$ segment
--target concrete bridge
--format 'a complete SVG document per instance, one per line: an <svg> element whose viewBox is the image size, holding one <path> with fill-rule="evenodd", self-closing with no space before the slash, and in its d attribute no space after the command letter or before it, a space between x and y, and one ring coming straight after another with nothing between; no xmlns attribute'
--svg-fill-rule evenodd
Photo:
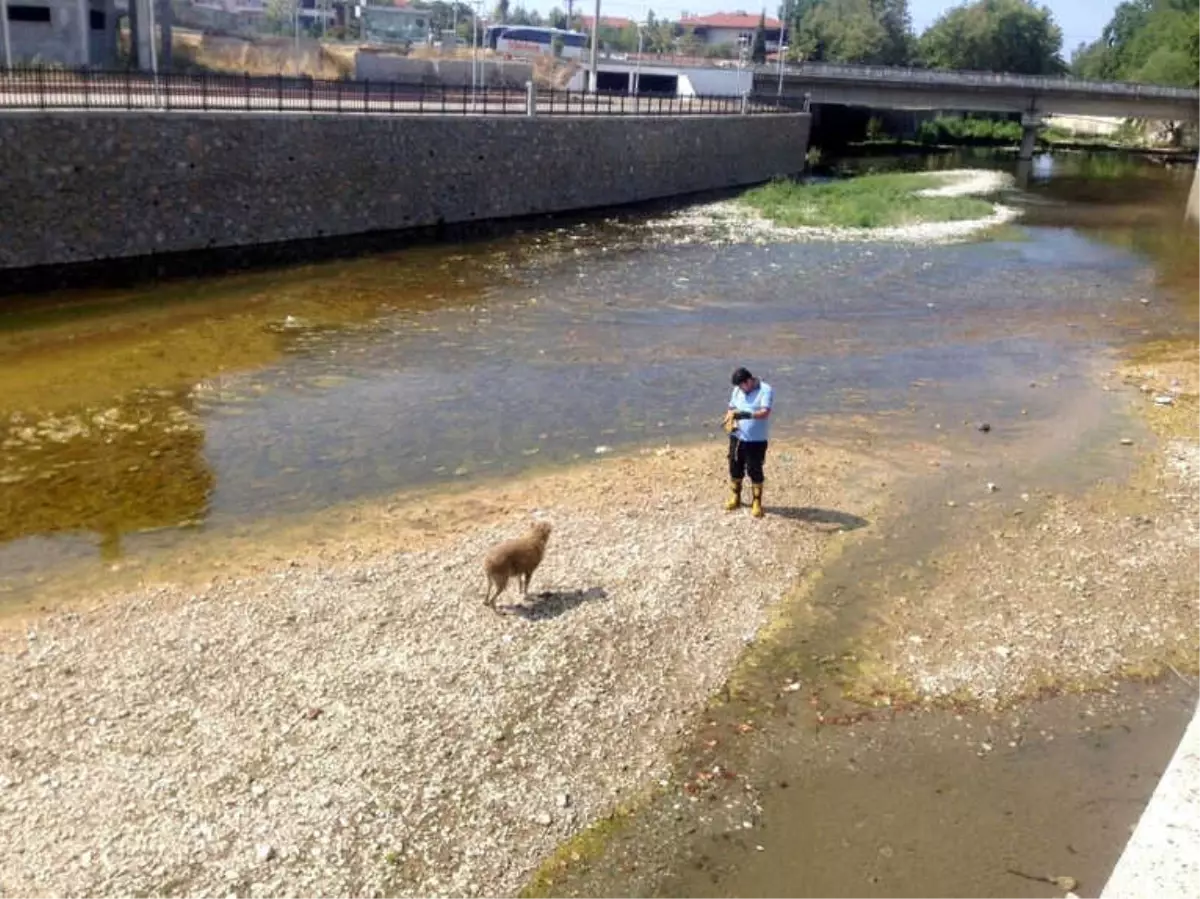
<svg viewBox="0 0 1200 899"><path fill-rule="evenodd" d="M1116 82L1095 82L1075 78L819 63L785 65L781 80L779 69L768 65L754 67L754 92L762 96L782 96L785 101L872 107L878 109L928 109L1012 113L1020 113L1025 127L1021 157L1028 158L1032 154L1037 130L1046 114L1068 114L1196 122L1200 117L1200 90Z"/></svg>
<svg viewBox="0 0 1200 899"><path fill-rule="evenodd" d="M970 110L1011 113L1065 114L1189 121L1200 120L1200 91L1194 88L1180 88L1117 82L1097 82L1074 78L822 63L804 63L785 66L783 76L783 97L800 98L809 93L813 103L889 108ZM754 87L756 93L777 94L779 86L779 70L767 65L755 68Z"/></svg>
<svg viewBox="0 0 1200 899"><path fill-rule="evenodd" d="M1200 122L1200 89L1120 82L1091 82L1086 79L986 72L965 72L893 66L834 65L827 62L806 62L785 67L782 73L774 66L755 66L754 91L757 96L781 96L794 103L825 103L881 109L952 109L956 112L1020 113L1022 127L1020 162L1032 161L1038 130L1046 115L1092 115L1128 119L1159 119ZM1200 159L1188 204L1188 219L1200 224Z"/></svg>

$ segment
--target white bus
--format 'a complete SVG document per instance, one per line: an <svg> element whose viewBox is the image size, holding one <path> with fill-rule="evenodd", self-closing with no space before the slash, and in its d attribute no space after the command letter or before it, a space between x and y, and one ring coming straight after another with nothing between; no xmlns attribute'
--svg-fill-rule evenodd
<svg viewBox="0 0 1200 899"><path fill-rule="evenodd" d="M563 58L582 58L588 43L588 37L585 33L557 28L515 25L494 25L487 28L485 34L485 45L495 51L516 56L553 55L555 39L561 39Z"/></svg>

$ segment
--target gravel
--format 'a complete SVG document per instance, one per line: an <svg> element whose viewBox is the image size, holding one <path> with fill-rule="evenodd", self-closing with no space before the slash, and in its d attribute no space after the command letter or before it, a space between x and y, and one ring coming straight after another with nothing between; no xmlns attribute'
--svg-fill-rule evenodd
<svg viewBox="0 0 1200 899"><path fill-rule="evenodd" d="M1200 531L1195 511L1200 500L1200 446L1193 440L1166 441L1155 460L1153 489L1100 487L1082 496L1050 496L1041 510L1010 519L1011 525L964 533L964 539L935 560L940 575L932 589L900 596L879 618L864 640L864 652L870 659L869 671L856 686L861 694L905 692L922 699L968 699L994 708L1044 689L1107 686L1116 678L1159 675L1173 663L1193 669L1200 644L1196 627L1200 612L1196 576Z"/></svg>
<svg viewBox="0 0 1200 899"><path fill-rule="evenodd" d="M578 471L545 475L488 494L511 512L432 537L418 547L350 543L324 553L253 570L229 560L221 575L194 586L161 582L108 599L99 609L53 613L0 635L0 895L134 895L509 895L560 841L667 771L668 755L693 709L717 689L773 602L817 559L831 534L794 516L725 514L721 447L703 446L631 457L607 456ZM769 467L768 505L829 506L861 513L846 482L851 456L781 442ZM546 558L534 578L529 606L499 616L483 608L482 555L493 542L520 532L532 514L555 523ZM478 496L443 500L462 514ZM440 507L434 502L421 511L436 522ZM511 586L500 603L519 600Z"/></svg>
<svg viewBox="0 0 1200 899"><path fill-rule="evenodd" d="M870 662L856 688L861 695L904 693L925 700L981 701L985 706L1003 705L1048 690L1098 688L1127 677L1187 676L1185 672L1200 672L1200 629L1195 625L1200 581L1200 442L1196 398L1200 393L1200 361L1176 352L1155 369L1128 365L1128 382L1139 387L1133 407L1141 409L1159 439L1146 453L1145 474L1127 484L1101 484L1080 496L1050 496L1004 526L963 524L958 540L932 562L939 574L933 588L896 597L863 643ZM1177 402L1166 408L1149 402L1169 382Z"/></svg>

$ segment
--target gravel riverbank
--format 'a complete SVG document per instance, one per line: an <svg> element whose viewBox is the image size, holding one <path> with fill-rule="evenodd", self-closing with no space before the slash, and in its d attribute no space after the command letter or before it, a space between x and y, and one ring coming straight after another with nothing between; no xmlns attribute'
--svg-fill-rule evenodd
<svg viewBox="0 0 1200 899"><path fill-rule="evenodd" d="M987 500L944 510L956 533L928 563L933 574L923 582L895 579L888 591L892 600L873 610L858 647L863 659L850 691L862 699L885 695L925 701L950 699L1001 706L1046 690L1108 688L1116 679L1195 675L1200 648L1200 595L1196 576L1200 557L1200 446L1195 438L1197 398L1195 345L1156 365L1124 364L1108 374L1107 392L1115 381L1132 409L1156 436L1139 450L1131 437L1108 449L1138 454L1139 463L1128 482L1102 480L1078 493L1029 493L1000 487Z"/></svg>
<svg viewBox="0 0 1200 899"><path fill-rule="evenodd" d="M110 598L98 610L58 613L8 630L0 657L0 804L0 895L511 894L558 842L663 771L671 747L690 710L718 688L767 610L837 536L839 518L815 509L866 517L885 477L878 465L834 449L779 441L766 503L777 512L762 521L723 512L723 452L711 445L618 458L473 493L401 503L396 538L346 539L319 563L302 557L253 571L230 566L198 585L162 583ZM480 558L491 543L520 531L535 511L555 527L529 608L498 616L483 608ZM421 542L405 540L414 527L425 531Z"/></svg>

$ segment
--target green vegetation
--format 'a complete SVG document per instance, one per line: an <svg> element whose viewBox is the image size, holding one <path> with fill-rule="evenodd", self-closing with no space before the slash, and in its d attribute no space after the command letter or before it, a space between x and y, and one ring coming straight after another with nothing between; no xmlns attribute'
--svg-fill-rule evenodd
<svg viewBox="0 0 1200 899"><path fill-rule="evenodd" d="M755 30L751 46L751 62L758 64L764 64L767 60L767 48L765 34L765 11L760 14L760 19Z"/></svg>
<svg viewBox="0 0 1200 899"><path fill-rule="evenodd" d="M916 137L921 144L966 144L999 145L1019 144L1022 136L1022 128L1019 122L986 118L941 116L920 123Z"/></svg>
<svg viewBox="0 0 1200 899"><path fill-rule="evenodd" d="M1200 0L1127 0L1116 7L1112 18L1097 41L1077 47L1072 57L1071 70L1078 76L1092 79L1129 81L1189 87L1200 85Z"/></svg>
<svg viewBox="0 0 1200 899"><path fill-rule="evenodd" d="M954 7L939 18L918 38L912 31L908 0L798 0L791 18L793 58L819 61L1017 72L1029 74L1055 74L1067 69L1061 57L1062 33L1048 10L1027 0L979 0Z"/></svg>
<svg viewBox="0 0 1200 899"><path fill-rule="evenodd" d="M907 0L796 0L789 23L792 31L790 58L819 61L892 65L902 65L910 63L914 42Z"/></svg>
<svg viewBox="0 0 1200 899"><path fill-rule="evenodd" d="M920 174L889 173L863 176L846 180L814 185L785 180L778 180L746 192L739 200L775 223L784 227L821 226L874 228L932 222L969 220L987 217L994 210L991 203L975 197L930 197L917 195L920 190L940 186L944 180Z"/></svg>
<svg viewBox="0 0 1200 899"><path fill-rule="evenodd" d="M851 63L915 66L1049 75L1066 73L1062 32L1049 9L1031 0L973 0L949 9L918 37L912 32L908 0L796 0L790 13L791 59ZM1079 77L1193 87L1200 83L1200 0L1126 0L1118 5L1100 40L1076 47L1069 70Z"/></svg>
<svg viewBox="0 0 1200 899"><path fill-rule="evenodd" d="M1024 0L978 0L952 9L938 18L919 39L919 55L922 63L932 68L968 69L1038 75L1054 75L1066 73L1066 65L1061 57L1062 33L1048 9Z"/></svg>
<svg viewBox="0 0 1200 899"><path fill-rule="evenodd" d="M939 116L918 125L917 142L926 145L991 146L1018 146L1021 140L1022 128L1019 122L985 116ZM1078 141L1074 134L1059 128L1047 127L1039 130L1039 143L1050 144ZM872 139L868 127L868 140ZM1093 139L1095 143L1104 143Z"/></svg>
<svg viewBox="0 0 1200 899"><path fill-rule="evenodd" d="M599 857L612 837L628 825L634 812L649 803L658 791L654 789L645 791L639 796L618 806L612 813L593 822L560 845L550 857L544 860L518 894L523 899L541 899L559 894L556 890L562 877L571 871L571 865L586 865Z"/></svg>

